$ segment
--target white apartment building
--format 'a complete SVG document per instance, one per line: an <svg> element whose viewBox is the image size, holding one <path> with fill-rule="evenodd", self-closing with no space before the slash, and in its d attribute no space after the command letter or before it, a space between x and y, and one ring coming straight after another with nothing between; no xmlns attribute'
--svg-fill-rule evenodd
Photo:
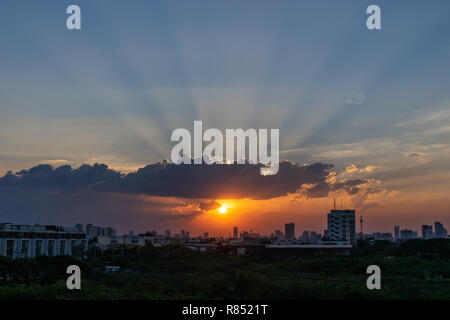
<svg viewBox="0 0 450 320"><path fill-rule="evenodd" d="M328 236L331 240L336 241L345 241L350 244L356 244L355 219L355 210L332 210L327 214L328 232Z"/></svg>
<svg viewBox="0 0 450 320"><path fill-rule="evenodd" d="M86 234L74 228L67 228L59 226L45 225L20 225L8 223L0 223L0 255L15 258L32 258L41 255L51 256L62 255L72 255L75 249L79 249L83 251L87 251L87 241Z"/></svg>
<svg viewBox="0 0 450 320"><path fill-rule="evenodd" d="M112 237L106 236L98 236L97 238L97 242L101 244L106 246L123 245L127 245L144 246L145 244L145 237L143 236L133 236L126 235L122 236L116 236Z"/></svg>

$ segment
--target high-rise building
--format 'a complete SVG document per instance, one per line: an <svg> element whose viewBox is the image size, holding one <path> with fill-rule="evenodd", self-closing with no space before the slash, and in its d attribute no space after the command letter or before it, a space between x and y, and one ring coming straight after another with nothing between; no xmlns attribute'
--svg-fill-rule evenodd
<svg viewBox="0 0 450 320"><path fill-rule="evenodd" d="M234 239L238 239L239 237L238 231L238 227L236 225L233 229L233 237Z"/></svg>
<svg viewBox="0 0 450 320"><path fill-rule="evenodd" d="M206 239L210 238L209 237L209 236L208 232L204 232L203 238Z"/></svg>
<svg viewBox="0 0 450 320"><path fill-rule="evenodd" d="M400 238L400 228L399 226L395 226L394 229L394 238L395 240L399 240Z"/></svg>
<svg viewBox="0 0 450 320"><path fill-rule="evenodd" d="M401 236L401 240L405 240L416 239L418 236L417 231L416 231L405 229L400 231Z"/></svg>
<svg viewBox="0 0 450 320"><path fill-rule="evenodd" d="M328 236L331 240L336 241L346 241L351 244L356 243L355 222L355 210L335 210L337 209L329 211L331 212L327 216L328 232Z"/></svg>
<svg viewBox="0 0 450 320"><path fill-rule="evenodd" d="M425 239L429 239L433 238L433 235L432 226L428 225L422 225L422 238Z"/></svg>
<svg viewBox="0 0 450 320"><path fill-rule="evenodd" d="M171 238L171 231L170 230L166 230L165 232L165 236L168 238Z"/></svg>
<svg viewBox="0 0 450 320"><path fill-rule="evenodd" d="M447 231L440 222L435 222L435 237L438 238L447 238Z"/></svg>
<svg viewBox="0 0 450 320"><path fill-rule="evenodd" d="M285 236L286 240L291 241L295 240L295 224L293 223L289 223L285 224Z"/></svg>

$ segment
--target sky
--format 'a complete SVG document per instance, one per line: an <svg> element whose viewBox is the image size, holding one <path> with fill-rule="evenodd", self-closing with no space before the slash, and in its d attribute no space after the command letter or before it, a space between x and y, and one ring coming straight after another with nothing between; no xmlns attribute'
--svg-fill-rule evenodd
<svg viewBox="0 0 450 320"><path fill-rule="evenodd" d="M297 234L306 229L322 232L326 225L326 216L336 194L338 206L357 209L357 217L364 215L364 232L392 232L394 225L419 230L420 225L440 221L450 227L450 39L449 1L445 0L423 1L408 0L284 1L253 0L137 1L40 1L2 0L0 6L0 177L0 220L19 223L45 223L71 225L79 222L115 226L120 232L186 228L193 234L206 232L227 235L233 227L265 233L284 228L284 223L295 222ZM163 161L170 158L172 130L179 128L193 129L193 120L202 120L204 128L280 128L280 157L288 161L277 178L254 178L252 166L241 169L176 168ZM66 7L75 3L81 7L82 30L66 29ZM381 7L382 30L366 29L366 7L375 3ZM228 206L227 214L219 214L217 206Z"/></svg>

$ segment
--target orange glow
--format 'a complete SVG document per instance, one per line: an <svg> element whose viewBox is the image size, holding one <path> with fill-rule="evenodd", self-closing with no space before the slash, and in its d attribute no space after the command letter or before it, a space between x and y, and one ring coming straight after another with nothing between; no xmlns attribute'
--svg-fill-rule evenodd
<svg viewBox="0 0 450 320"><path fill-rule="evenodd" d="M221 205L223 206L219 208L219 212L222 214L225 214L227 211L227 207L225 205Z"/></svg>

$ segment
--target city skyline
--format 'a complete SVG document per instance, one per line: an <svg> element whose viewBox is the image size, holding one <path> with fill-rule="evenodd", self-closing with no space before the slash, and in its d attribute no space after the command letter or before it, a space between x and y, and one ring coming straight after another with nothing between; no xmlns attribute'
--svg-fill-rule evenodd
<svg viewBox="0 0 450 320"><path fill-rule="evenodd" d="M164 236L167 238L212 238L217 237L231 239L237 239L241 238L243 234L251 234L258 235L262 237L280 237L284 240L290 241L299 239L305 236L313 235L322 238L329 238L329 228L321 230L300 229L296 229L295 223L284 223L285 229L285 233L275 227L268 233L262 233L257 230L249 229L241 229L237 226L233 227L232 231L227 232L211 233L207 230L197 233L192 233L187 229L180 229L178 233L170 228L163 231L159 230L153 229L135 233L134 229L122 234L122 236L129 236L153 234L153 235ZM422 225L420 230L409 229L408 227L393 226L391 232L382 232L378 231L365 233L358 232L355 220L353 222L355 226L353 231L357 240L364 236L369 237L375 235L385 236L389 234L392 240L397 240L402 239L401 232L415 232L414 238L430 239L435 238L447 238L447 230L443 224L438 221L434 221L432 225ZM82 223L78 223L72 228L78 232L84 232L89 236L93 237L100 236L105 236L114 237L119 234L114 227L108 226L97 226L91 223L87 223L84 227ZM21 225L12 222L0 222L0 224L4 224ZM334 209L329 211L342 211L347 212L353 210L338 210ZM31 226L44 226L44 224L35 223ZM293 234L294 238L290 236L286 236L288 233ZM56 225L50 225L53 227L59 227ZM68 226L61 226L65 228Z"/></svg>

